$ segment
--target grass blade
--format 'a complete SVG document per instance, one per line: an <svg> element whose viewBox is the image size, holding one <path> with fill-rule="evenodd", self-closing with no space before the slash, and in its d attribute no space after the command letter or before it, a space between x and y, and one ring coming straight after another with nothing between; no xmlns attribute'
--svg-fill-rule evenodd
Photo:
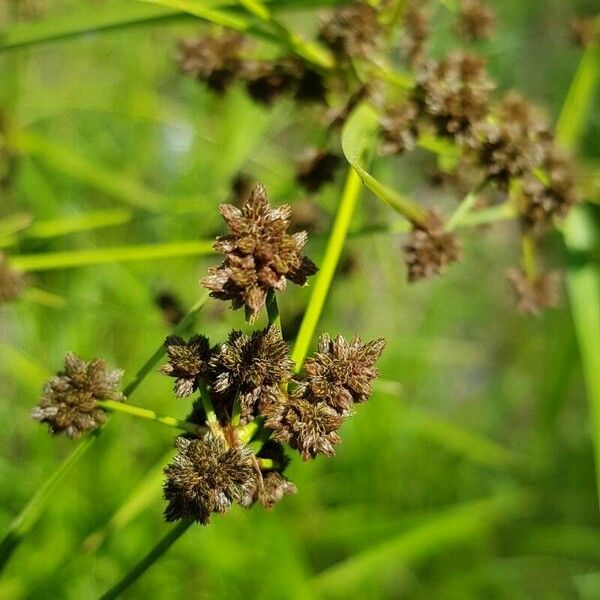
<svg viewBox="0 0 600 600"><path fill-rule="evenodd" d="M365 186L379 198L410 221L417 223L423 223L426 215L424 210L415 202L401 195L397 192L381 183L370 174L363 165L366 149L373 148L378 129L378 114L373 108L366 104L361 104L350 116L342 132L342 148L346 159L356 172Z"/></svg>
<svg viewBox="0 0 600 600"><path fill-rule="evenodd" d="M455 545L470 543L479 539L491 529L503 521L517 516L523 512L527 505L526 499L523 493L501 495L452 508L431 518L426 522L380 545L370 548L343 561L319 573L313 580L314 587L317 592L340 597L353 597L353 592L362 584L375 578L379 578L403 565L408 565L446 550Z"/></svg>

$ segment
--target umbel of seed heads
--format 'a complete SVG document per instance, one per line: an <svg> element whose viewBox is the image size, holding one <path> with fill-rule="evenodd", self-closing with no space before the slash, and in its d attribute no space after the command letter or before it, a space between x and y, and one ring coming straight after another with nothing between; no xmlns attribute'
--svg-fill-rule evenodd
<svg viewBox="0 0 600 600"><path fill-rule="evenodd" d="M64 370L49 380L45 385L40 403L32 412L32 417L40 422L48 424L51 434L64 434L72 438L76 438L103 425L106 420L106 412L97 406L96 401L103 400L124 401L126 397L118 390L123 373L121 370L108 370L105 361L98 359L87 362L70 352L64 359Z"/></svg>
<svg viewBox="0 0 600 600"><path fill-rule="evenodd" d="M338 429L353 412L354 405L365 402L371 394L371 382L379 375L374 365L384 349L384 339L363 344L359 337L348 342L341 336L331 339L326 334L321 337L317 354L306 360L304 373L292 376L293 364L289 356L289 349L275 326L248 335L233 331L226 343L211 348L208 368L185 370L187 365L206 364L205 345L167 337L168 364L161 371L173 377L194 379L193 388L208 394L218 420L218 428L198 439L187 436L178 438L176 442L178 453L172 464L167 467L164 493L168 502L166 519L191 518L206 524L212 513L222 513L234 503L247 507L257 502L268 508L283 498L294 493L297 489L283 474L288 461L281 443L287 443L306 460L321 454L331 457L341 440ZM242 424L258 418L263 418L272 438L255 456L239 439L233 419L236 405L240 407ZM208 421L201 403L195 402L187 419L202 426ZM260 466L260 459L269 459L273 462L267 469Z"/></svg>
<svg viewBox="0 0 600 600"><path fill-rule="evenodd" d="M211 291L211 296L224 300L230 300L233 309L244 307L248 321L253 322L265 305L267 291L272 290L283 291L288 280L299 285L305 285L308 277L317 271L315 264L302 253L307 240L306 232L289 234L291 207L286 204L273 209L269 205L265 188L259 183L252 191L248 199L241 209L228 204L221 205L220 211L228 226L229 232L217 238L213 248L225 255L224 263L209 270L209 276L202 280L202 284Z"/></svg>

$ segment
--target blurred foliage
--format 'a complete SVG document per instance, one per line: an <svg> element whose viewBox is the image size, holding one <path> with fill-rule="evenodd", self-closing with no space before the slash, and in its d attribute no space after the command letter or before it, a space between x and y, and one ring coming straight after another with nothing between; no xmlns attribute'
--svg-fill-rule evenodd
<svg viewBox="0 0 600 600"><path fill-rule="evenodd" d="M407 287L397 234L351 236L318 330L388 338L376 394L345 426L337 457L290 465L290 476L300 491L270 512L235 509L206 528L194 527L127 593L130 598L438 598L551 599L600 597L600 548L592 446L580 360L568 303L534 320L515 313L502 272L517 261L516 226L507 223L489 232L463 235L466 259L441 278ZM21 150L11 187L2 192L1 221L66 223L96 212L95 224L79 233L23 236L10 252L26 254L206 240L222 230L216 205L231 198L231 181L241 170L262 181L278 203L304 200L294 181L293 158L307 145L320 140L320 129L287 101L268 110L253 103L240 88L220 99L179 73L174 61L176 39L210 27L190 19L168 16L135 27L115 28L3 51L0 55L0 103ZM88 358L100 356L125 369L129 379L161 342L169 328L154 297L168 290L187 308L201 295L198 282L213 258L182 257L42 272L31 276L40 295L0 308L0 531L73 447L67 439L52 439L28 417L48 373L58 369L67 350ZM168 429L115 415L94 447L54 493L53 500L0 579L0 599L94 599L116 580L167 531L157 482L174 434ZM502 23L496 39L481 46L502 89L515 86L557 117L581 53L569 44L567 23L572 13L598 9L597 2L550 0L493 2ZM2 11L8 37L29 18L41 28L85 5L91 16L102 0L8 0ZM172 399L169 382L154 372L142 384L135 403L183 418L188 406ZM244 328L242 317L211 301L200 314L196 327L217 342L231 327ZM596 169L600 158L600 90L583 137L582 161ZM354 227L393 220L395 213L364 191ZM280 301L284 328L293 331L311 290L290 290ZM394 173L399 189L410 191L418 185L428 159L423 157ZM317 198L327 232L340 192L341 180L323 190ZM316 21L313 11L297 11L298 3L281 18L310 30ZM437 54L456 44L442 22L435 37ZM566 254L557 235L548 251L555 266L566 265ZM319 263L326 239L319 232L311 237L308 253ZM398 167L393 161L374 165L379 172Z"/></svg>

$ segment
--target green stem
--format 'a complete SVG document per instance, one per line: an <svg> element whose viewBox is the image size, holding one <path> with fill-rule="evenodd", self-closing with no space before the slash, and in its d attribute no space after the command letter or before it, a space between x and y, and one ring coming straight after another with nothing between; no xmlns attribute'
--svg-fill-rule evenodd
<svg viewBox="0 0 600 600"><path fill-rule="evenodd" d="M0 544L0 571L5 566L18 545L38 520L45 506L51 497L51 492L56 486L73 467L95 440L101 431L99 429L96 433L84 438L65 460L41 487L17 516L13 520L9 526L8 530ZM154 370L167 351L162 344L157 350L140 369L124 390L125 396L130 397L149 373ZM184 332L192 325L208 298L206 293L192 308L184 318L173 330L172 334L180 334Z"/></svg>
<svg viewBox="0 0 600 600"><path fill-rule="evenodd" d="M452 231L457 228L464 219L472 210L475 205L480 194L487 184L487 180L486 180L474 190L468 193L448 220L445 229L448 231Z"/></svg>
<svg viewBox="0 0 600 600"><path fill-rule="evenodd" d="M159 415L154 411L122 402L106 400L96 401L97 406L109 412L116 412L136 417L141 419L153 421L164 425L198 435L202 435L207 429L197 425L188 421L178 419L171 416L163 416Z"/></svg>
<svg viewBox="0 0 600 600"><path fill-rule="evenodd" d="M322 263L305 313L292 354L292 359L299 370L309 349L318 321L320 317L338 264L355 210L361 188L361 179L351 166L348 173L342 196Z"/></svg>
<svg viewBox="0 0 600 600"><path fill-rule="evenodd" d="M146 572L148 568L166 553L169 549L187 530L192 524L193 520L182 520L173 527L150 551L144 558L123 577L120 581L98 599L100 600L113 600L117 598Z"/></svg>
<svg viewBox="0 0 600 600"><path fill-rule="evenodd" d="M213 254L212 241L184 241L173 243L123 246L119 247L65 251L61 252L14 256L10 256L10 265L21 271L43 271L115 262L140 261L170 258L176 257L209 255Z"/></svg>
<svg viewBox="0 0 600 600"><path fill-rule="evenodd" d="M273 325L278 326L281 330L281 324L280 313L275 292L273 289L269 289L266 300L266 307L268 318L268 323L269 327Z"/></svg>
<svg viewBox="0 0 600 600"><path fill-rule="evenodd" d="M525 234L522 236L521 251L521 259L523 271L529 281L533 282L537 279L536 256L536 247L535 242L531 235Z"/></svg>
<svg viewBox="0 0 600 600"><path fill-rule="evenodd" d="M65 460L36 492L20 513L11 523L0 544L0 571L6 565L15 549L32 527L37 521L55 489L71 469L90 447L97 438L99 430L83 439Z"/></svg>

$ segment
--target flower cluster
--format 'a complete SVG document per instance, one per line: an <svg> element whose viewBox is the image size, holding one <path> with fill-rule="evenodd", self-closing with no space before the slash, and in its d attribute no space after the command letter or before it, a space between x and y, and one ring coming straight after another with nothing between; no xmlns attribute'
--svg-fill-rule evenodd
<svg viewBox="0 0 600 600"><path fill-rule="evenodd" d="M323 454L330 457L340 440L339 429L357 404L365 402L371 394L371 382L379 375L374 365L383 351L384 341L380 339L365 344L357 337L348 342L341 336L331 339L326 335L321 336L317 354L306 360L303 373L295 373L288 344L283 340L279 326L272 323L251 333L232 331L225 342L211 347L207 337L195 335L188 341L172 336L165 340L168 361L160 371L175 379L175 395L183 398L199 391L200 397L193 402L188 422L209 427L201 438L187 434L176 440L177 456L165 470L164 494L168 503L165 515L167 520L190 519L207 524L212 513L224 513L234 502L245 508L257 502L269 509L297 489L283 474L288 463L283 444L297 450L304 460ZM227 205L220 210L229 223L231 233L218 239L217 248L236 257L250 257L251 269L270 269L276 275L264 279L248 277L247 281L264 281L260 304L249 311L252 321L265 306L265 297L280 288L270 283L285 277L292 259L301 264L303 260L287 231L289 208L271 209L267 203L264 188L257 186L241 210ZM214 270L208 279L231 267L228 263ZM216 297L229 300L233 298L218 291Z"/></svg>
<svg viewBox="0 0 600 600"><path fill-rule="evenodd" d="M289 234L291 208L288 204L274 209L269 206L266 191L260 183L252 191L248 199L241 209L226 204L221 206L221 213L229 228L229 233L219 237L214 245L215 249L226 256L222 265L210 269L209 274L201 283L210 290L213 297L224 300L230 300L234 309L244 307L248 318L252 323L264 307L268 290L285 290L287 280L300 285L305 285L308 277L316 272L316 266L302 252L308 237L305 232Z"/></svg>
<svg viewBox="0 0 600 600"><path fill-rule="evenodd" d="M121 370L108 370L105 361L98 359L88 362L71 353L65 356L64 370L46 383L40 403L32 412L33 419L48 424L51 434L65 434L69 437L76 438L87 432L97 429L106 422L106 412L97 405L97 401L108 400L122 402L125 398L118 388L123 374Z"/></svg>

